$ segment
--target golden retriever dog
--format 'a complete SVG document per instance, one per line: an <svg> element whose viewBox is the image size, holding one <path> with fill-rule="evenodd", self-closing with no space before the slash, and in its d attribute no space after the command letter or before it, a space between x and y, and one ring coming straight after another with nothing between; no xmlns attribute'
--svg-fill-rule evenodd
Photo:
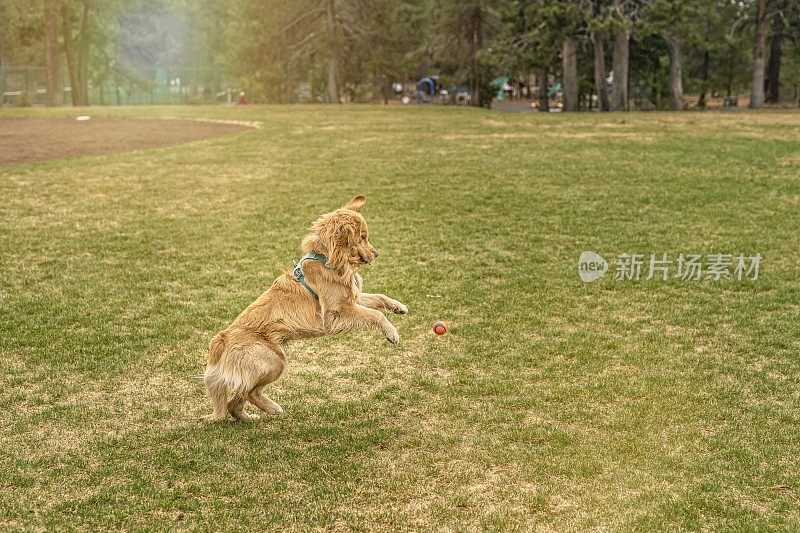
<svg viewBox="0 0 800 533"><path fill-rule="evenodd" d="M290 341L346 332L363 327L377 328L392 343L399 343L398 332L381 311L388 310L398 314L407 314L407 306L382 294L362 293L362 279L358 272L362 264L371 264L379 253L370 243L367 224L360 212L366 201L365 196L357 196L344 207L324 215L315 221L301 245L303 255L293 271L284 273L254 302L245 309L231 324L212 339L204 380L213 408L212 420L224 420L227 413L241 421L260 418L244 411L245 401L249 402L268 414L275 415L283 411L280 405L262 394L264 387L278 379L284 371L286 362L283 346Z"/></svg>

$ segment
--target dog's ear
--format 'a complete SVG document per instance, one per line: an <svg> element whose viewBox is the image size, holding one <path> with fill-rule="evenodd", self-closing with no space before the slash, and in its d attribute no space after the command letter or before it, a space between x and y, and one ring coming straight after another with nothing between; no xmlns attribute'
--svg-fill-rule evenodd
<svg viewBox="0 0 800 533"><path fill-rule="evenodd" d="M352 220L355 216L342 213L323 215L318 227L318 234L327 249L327 266L343 275L349 272L352 247L355 242L357 225Z"/></svg>
<svg viewBox="0 0 800 533"><path fill-rule="evenodd" d="M344 208L358 212L359 212L366 202L366 198L362 195L358 195L351 200Z"/></svg>
<svg viewBox="0 0 800 533"><path fill-rule="evenodd" d="M355 243L356 237L356 227L352 220L338 220L335 229L335 235L338 243L345 247L351 246Z"/></svg>

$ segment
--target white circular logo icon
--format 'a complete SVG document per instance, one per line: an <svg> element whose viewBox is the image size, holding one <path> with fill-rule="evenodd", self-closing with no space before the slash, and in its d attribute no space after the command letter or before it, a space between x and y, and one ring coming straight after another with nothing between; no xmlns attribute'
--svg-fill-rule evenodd
<svg viewBox="0 0 800 533"><path fill-rule="evenodd" d="M583 282L590 283L603 277L606 273L608 269L608 263L603 257L596 253L591 251L585 251L580 254L578 261L578 273L580 278Z"/></svg>

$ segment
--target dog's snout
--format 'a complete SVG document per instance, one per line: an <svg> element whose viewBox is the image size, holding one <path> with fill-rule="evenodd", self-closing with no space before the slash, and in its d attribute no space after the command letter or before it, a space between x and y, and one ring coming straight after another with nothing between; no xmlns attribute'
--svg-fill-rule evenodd
<svg viewBox="0 0 800 533"><path fill-rule="evenodd" d="M379 250L374 249L373 250L375 259L376 258L380 255L378 251Z"/></svg>

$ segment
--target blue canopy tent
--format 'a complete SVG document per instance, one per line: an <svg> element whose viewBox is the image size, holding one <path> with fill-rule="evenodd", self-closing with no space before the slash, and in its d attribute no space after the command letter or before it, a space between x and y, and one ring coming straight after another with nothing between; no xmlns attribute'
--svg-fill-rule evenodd
<svg viewBox="0 0 800 533"><path fill-rule="evenodd" d="M496 98L500 101L503 101L505 97L504 90L505 85L511 80L508 76L500 76L490 82L490 85L497 90Z"/></svg>
<svg viewBox="0 0 800 533"><path fill-rule="evenodd" d="M416 101L417 105L423 103L423 85L428 83L429 89L430 103L435 103L435 81L430 77L426 77L421 79L417 82Z"/></svg>

